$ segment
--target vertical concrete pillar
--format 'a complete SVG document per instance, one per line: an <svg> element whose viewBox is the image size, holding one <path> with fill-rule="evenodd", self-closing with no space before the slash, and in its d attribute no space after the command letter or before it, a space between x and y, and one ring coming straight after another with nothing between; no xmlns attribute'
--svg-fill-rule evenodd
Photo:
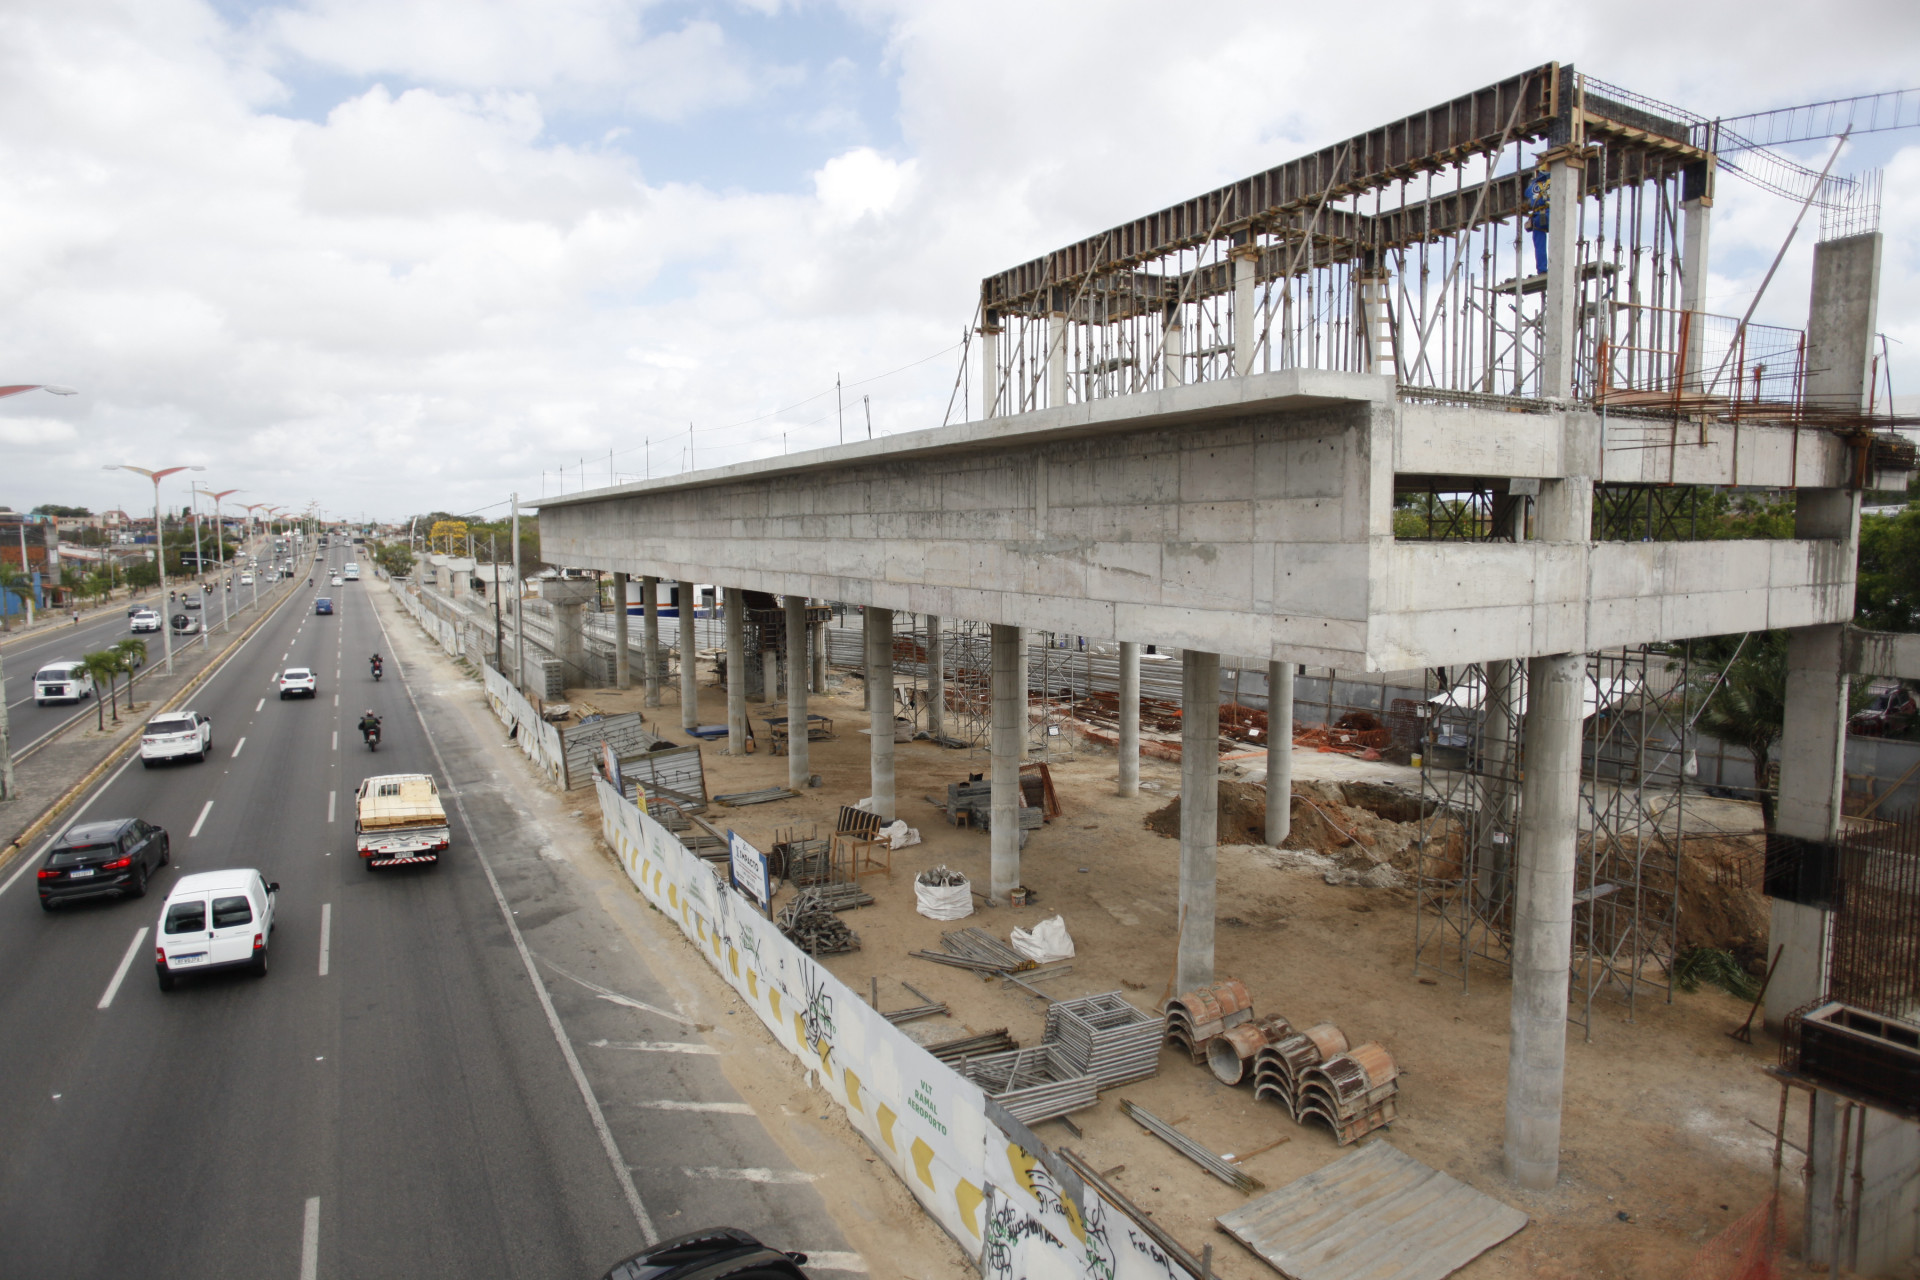
<svg viewBox="0 0 1920 1280"><path fill-rule="evenodd" d="M997 905L1006 903L1009 891L1020 885L1021 865L1019 814L1019 745L1024 739L1024 691L1020 688L1017 657L1021 642L1020 628L993 624L990 633L991 700L990 775L990 901Z"/></svg>
<svg viewBox="0 0 1920 1280"><path fill-rule="evenodd" d="M613 592L615 605L614 628L615 672L615 688L624 690L631 687L631 678L629 644L629 627L627 609L627 592L628 574L615 571L613 575Z"/></svg>
<svg viewBox="0 0 1920 1280"><path fill-rule="evenodd" d="M679 641L679 675L682 728L689 731L699 726L697 699L697 634L696 630L694 584L683 580L677 583L678 601L677 610Z"/></svg>
<svg viewBox="0 0 1920 1280"><path fill-rule="evenodd" d="M1214 953L1218 799L1219 654L1188 649L1183 651L1183 672L1179 894L1179 936L1176 969L1176 992L1183 993L1213 984L1215 972Z"/></svg>
<svg viewBox="0 0 1920 1280"><path fill-rule="evenodd" d="M1291 764L1295 667L1293 663L1269 661L1268 673L1267 810L1265 828L1266 843L1271 846L1281 845L1290 836Z"/></svg>
<svg viewBox="0 0 1920 1280"><path fill-rule="evenodd" d="M1067 404L1068 386L1068 355L1069 321L1065 313L1050 313L1047 319L1047 348L1046 367L1047 407L1058 407Z"/></svg>
<svg viewBox="0 0 1920 1280"><path fill-rule="evenodd" d="M1118 729L1118 767L1117 794L1123 798L1138 795L1140 758L1140 643L1123 641L1120 645L1119 662Z"/></svg>
<svg viewBox="0 0 1920 1280"><path fill-rule="evenodd" d="M872 669L874 661L872 608L863 609L861 621L862 661L863 680L861 686L861 710L870 712L872 705Z"/></svg>
<svg viewBox="0 0 1920 1280"><path fill-rule="evenodd" d="M872 803L883 824L893 822L895 815L894 717L892 610L868 606L866 613L868 624L868 699L870 714L870 763Z"/></svg>
<svg viewBox="0 0 1920 1280"><path fill-rule="evenodd" d="M1259 338L1259 324L1255 294L1258 247L1248 242L1249 237L1244 232L1235 239L1240 241L1232 251L1233 281L1233 313L1234 327L1233 352L1235 376L1245 376L1252 372Z"/></svg>
<svg viewBox="0 0 1920 1280"><path fill-rule="evenodd" d="M1683 385L1689 391L1699 391L1713 371L1702 369L1705 362L1705 310L1709 252L1711 208L1713 203L1706 164L1698 165L1699 177L1690 169L1683 179L1681 270L1681 309L1689 314Z"/></svg>
<svg viewBox="0 0 1920 1280"><path fill-rule="evenodd" d="M980 383L981 419L997 417L1001 372L999 365L999 340L1003 331L996 313L987 312L979 332L981 344L981 378Z"/></svg>
<svg viewBox="0 0 1920 1280"><path fill-rule="evenodd" d="M787 662L787 701L789 769L789 788L797 791L806 788L810 776L808 722L808 685L810 670L805 596L790 595L785 598L785 631L788 643Z"/></svg>
<svg viewBox="0 0 1920 1280"><path fill-rule="evenodd" d="M1178 309L1170 309L1167 315L1162 351L1162 385L1169 387L1181 385L1185 382L1185 356L1184 329Z"/></svg>
<svg viewBox="0 0 1920 1280"><path fill-rule="evenodd" d="M645 690L644 705L648 707L658 707L662 705L659 674L660 666L658 603L659 578L645 575L642 579L643 605L643 681Z"/></svg>
<svg viewBox="0 0 1920 1280"><path fill-rule="evenodd" d="M1030 694L1031 688L1030 671L1029 634L1025 628L1020 628L1016 659L1017 665L1016 683L1018 696L1019 739L1018 748L1019 759L1023 762L1030 758L1030 738L1031 730L1030 707Z"/></svg>
<svg viewBox="0 0 1920 1280"><path fill-rule="evenodd" d="M926 618L927 637L926 648L927 685L927 733L937 743L944 735L944 652L941 616L929 614Z"/></svg>
<svg viewBox="0 0 1920 1280"><path fill-rule="evenodd" d="M746 707L746 657L744 647L743 595L740 588L724 588L723 604L727 659L726 694L729 755L743 756L746 751L747 724Z"/></svg>
<svg viewBox="0 0 1920 1280"><path fill-rule="evenodd" d="M1513 913L1512 992L1505 1151L1506 1172L1518 1186L1536 1190L1550 1189L1557 1180L1566 1040L1586 660L1581 655L1549 655L1529 660L1529 698L1524 728L1528 764L1523 782Z"/></svg>
<svg viewBox="0 0 1920 1280"><path fill-rule="evenodd" d="M777 703L779 695L779 655L776 649L770 646L762 649L759 656L762 667L762 680L763 690L761 701L769 705Z"/></svg>
<svg viewBox="0 0 1920 1280"><path fill-rule="evenodd" d="M1569 398L1573 395L1578 325L1577 303L1579 291L1577 235L1581 188L1584 178L1584 160L1578 149L1562 146L1549 153L1551 188L1549 204L1548 255L1540 394L1549 398Z"/></svg>

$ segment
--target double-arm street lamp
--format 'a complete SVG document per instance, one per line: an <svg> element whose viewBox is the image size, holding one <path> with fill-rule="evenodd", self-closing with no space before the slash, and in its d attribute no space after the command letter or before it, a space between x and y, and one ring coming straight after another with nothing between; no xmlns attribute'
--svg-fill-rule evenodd
<svg viewBox="0 0 1920 1280"><path fill-rule="evenodd" d="M231 594L231 586L225 582L226 574L224 559L224 529L221 511L221 503L224 498L244 491L236 488L217 492L200 490L196 483L194 487L196 496L209 496L215 504L215 537L217 564L216 585L221 595L223 631L230 629L229 613L227 596Z"/></svg>
<svg viewBox="0 0 1920 1280"><path fill-rule="evenodd" d="M167 476L182 471L205 471L203 466L182 466L154 470L126 464L105 464L103 470L127 470L147 477L153 482L156 549L156 563L158 570L159 589L163 594L167 589L164 556L164 525L159 493L161 481ZM166 669L168 676L173 675L173 651L171 643L172 617L167 615L162 631Z"/></svg>

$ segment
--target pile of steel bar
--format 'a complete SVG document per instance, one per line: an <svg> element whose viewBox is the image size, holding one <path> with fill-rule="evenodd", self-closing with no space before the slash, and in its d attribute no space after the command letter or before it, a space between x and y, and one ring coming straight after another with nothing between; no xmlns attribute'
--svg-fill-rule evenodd
<svg viewBox="0 0 1920 1280"><path fill-rule="evenodd" d="M1097 1102L1097 1085L1093 1076L1077 1072L1062 1059L1055 1046L1045 1045L964 1059L960 1065L963 1073L1023 1124L1030 1124L1094 1106Z"/></svg>
<svg viewBox="0 0 1920 1280"><path fill-rule="evenodd" d="M941 947L951 955L1000 972L1026 971L1035 967L1035 963L978 926L959 930L943 931L941 935Z"/></svg>
<svg viewBox="0 0 1920 1280"><path fill-rule="evenodd" d="M1066 1061L1078 1071L1094 1076L1101 1090L1156 1075L1163 1027L1160 1019L1131 1005L1118 991L1056 1002L1048 1006L1044 1042L1057 1045Z"/></svg>
<svg viewBox="0 0 1920 1280"><path fill-rule="evenodd" d="M927 1046L928 1052L944 1063L957 1066L968 1058L1003 1053L1019 1048L1018 1041L1011 1036L1005 1027L991 1031Z"/></svg>
<svg viewBox="0 0 1920 1280"><path fill-rule="evenodd" d="M861 947L859 936L840 920L833 907L824 904L818 896L819 889L806 889L780 910L776 920L777 926L785 936L812 956L854 951Z"/></svg>
<svg viewBox="0 0 1920 1280"><path fill-rule="evenodd" d="M716 795L712 797L715 802L732 807L736 807L764 803L797 797L798 793L784 787L769 787L753 791Z"/></svg>
<svg viewBox="0 0 1920 1280"><path fill-rule="evenodd" d="M806 890L814 902L836 912L873 905L875 901L872 895L853 884L836 883L814 886Z"/></svg>
<svg viewBox="0 0 1920 1280"><path fill-rule="evenodd" d="M927 1003L895 1010L884 1011L881 1016L896 1025L926 1017L950 1014L950 1008L944 1003Z"/></svg>
<svg viewBox="0 0 1920 1280"><path fill-rule="evenodd" d="M1264 1187L1262 1183L1193 1141L1176 1128L1127 1100L1122 1098L1120 1105L1123 1112L1154 1134L1222 1181L1246 1194Z"/></svg>

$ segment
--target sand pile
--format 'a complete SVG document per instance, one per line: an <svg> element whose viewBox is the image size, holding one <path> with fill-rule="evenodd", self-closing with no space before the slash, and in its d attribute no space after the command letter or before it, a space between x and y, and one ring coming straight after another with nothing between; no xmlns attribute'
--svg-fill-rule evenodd
<svg viewBox="0 0 1920 1280"><path fill-rule="evenodd" d="M1418 856L1420 798L1384 785L1372 783L1300 782L1294 785L1291 803L1291 829L1283 849L1324 858L1330 883L1394 884L1413 870ZM1219 784L1218 842L1222 844L1265 844L1266 792L1261 785L1224 781ZM1180 802L1178 798L1147 816L1146 826L1160 835L1178 838L1180 826ZM1309 859L1286 862L1323 870L1320 862Z"/></svg>

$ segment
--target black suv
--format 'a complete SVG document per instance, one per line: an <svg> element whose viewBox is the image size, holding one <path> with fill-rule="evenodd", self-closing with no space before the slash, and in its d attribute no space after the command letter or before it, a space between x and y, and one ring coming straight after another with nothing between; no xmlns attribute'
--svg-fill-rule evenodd
<svg viewBox="0 0 1920 1280"><path fill-rule="evenodd" d="M136 898L144 895L151 875L170 860L170 838L165 830L135 817L84 823L67 830L54 845L37 874L40 904L50 912L58 902L113 894Z"/></svg>

